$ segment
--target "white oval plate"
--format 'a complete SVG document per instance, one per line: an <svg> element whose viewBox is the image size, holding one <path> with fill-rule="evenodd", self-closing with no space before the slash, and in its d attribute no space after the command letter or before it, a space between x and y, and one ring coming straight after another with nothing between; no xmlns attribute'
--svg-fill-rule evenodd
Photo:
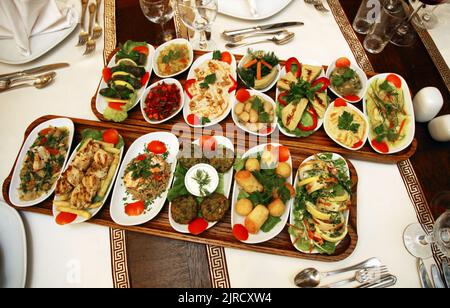
<svg viewBox="0 0 450 308"><path fill-rule="evenodd" d="M190 42L185 39L175 39L161 45L156 49L155 54L153 58L153 68L156 75L160 78L171 78L183 73L183 72L187 71L192 64L194 59L194 55L192 46ZM187 64L186 68L174 74L169 75L165 75L161 73L158 69L157 60L160 54L164 49L173 44L183 44L187 46L189 51L190 60L188 66Z"/></svg>
<svg viewBox="0 0 450 308"><path fill-rule="evenodd" d="M367 140L369 133L369 124L366 115L363 113L357 108L350 103L347 103L347 106L360 115L364 120L366 124L366 129L363 140L361 141L363 142L360 147L354 148L350 147L342 143L333 137L329 129L327 120L330 116L331 111L334 107L334 102L332 102L328 107L325 113L324 118L324 129L327 135L335 142L341 146L349 150L355 151L360 149L363 147Z"/></svg>
<svg viewBox="0 0 450 308"><path fill-rule="evenodd" d="M131 226L143 224L151 220L157 216L162 209L166 200L167 194L172 182L176 165L179 148L179 143L177 137L171 133L163 132L155 132L143 136L135 140L128 150L119 169L118 177L115 183L110 209L111 217L115 223L124 226ZM127 196L125 187L123 182L123 178L125 174L125 169L130 162L139 155L143 153L142 150L152 141L160 141L166 144L169 155L167 158L167 162L171 164L171 176L167 185L167 189L161 196L154 200L148 211L139 216L128 216L125 212L125 204L135 202L131 196Z"/></svg>
<svg viewBox="0 0 450 308"><path fill-rule="evenodd" d="M11 203L18 207L30 207L40 203L47 199L53 192L56 186L57 179L52 187L47 193L36 199L31 201L24 201L20 200L18 191L20 186L20 173L26 154L38 136L38 133L42 130L50 126L57 127L65 127L69 130L68 151L64 163L58 176L59 178L66 165L70 152L74 134L74 124L69 118L57 118L55 119L49 120L40 124L34 128L27 138L21 150L15 166L14 171L9 189L9 196Z"/></svg>
<svg viewBox="0 0 450 308"><path fill-rule="evenodd" d="M402 82L402 89L404 93L405 103L408 115L410 118L409 132L406 141L405 141L396 147L390 149L388 153L381 152L375 148L372 144L373 137L371 131L370 123L370 119L367 112L367 106L366 97L370 86L374 80L388 78L386 77L392 73L383 73L375 76L369 79L365 94L363 100L363 110L369 122L369 143L374 150L379 153L384 155L397 153L407 148L411 144L414 139L415 131L415 118L412 99L410 90L406 82L403 77L397 74L393 74L400 78Z"/></svg>
<svg viewBox="0 0 450 308"><path fill-rule="evenodd" d="M285 227L289 217L290 209L293 206L294 198L291 198L287 203L285 213L281 216L281 220L270 232L266 233L260 230L257 234L249 234L249 238L245 241L240 241L247 244L256 244L266 242L272 239L278 235ZM239 224L245 225L245 217L240 215L236 213L236 204L238 200L239 191L241 190L235 180L234 184L231 211L232 209L231 218L231 229L234 225ZM244 154L242 158L244 159L252 155L263 151L268 144L263 144L252 148ZM292 157L286 162L291 166L292 170L290 177L285 181L292 185L293 175ZM271 143L272 146L281 146L281 144Z"/></svg>
<svg viewBox="0 0 450 308"><path fill-rule="evenodd" d="M297 138L301 138L303 137L299 137L294 134L290 133L283 128L277 121L277 125L279 129L285 136ZM303 65L303 63L310 65L317 66L322 66L321 64L315 61L313 61L307 60L300 63ZM317 128L313 131L315 132L319 130L322 127L323 123L323 119L319 118ZM283 67L281 72L280 77L277 81L287 74L286 69L287 68ZM280 93L280 91L277 86L276 89L276 103L278 106L278 97ZM325 76L323 69L322 68L322 72L317 79Z"/></svg>
<svg viewBox="0 0 450 308"><path fill-rule="evenodd" d="M294 212L295 208L293 205L291 208L289 222L293 226L295 222L294 219ZM319 250L315 249L312 252L308 251L303 251L299 249L293 244L294 248L303 253L310 254L319 254ZM297 171L296 177L294 183L294 187L297 192L297 187L299 180L299 174ZM346 220L345 225L348 225L350 211L348 209L344 214ZM304 160L301 164L300 166L309 161L313 159L314 159L314 155L312 155ZM345 160L342 156L338 154L332 153L333 155L333 160L335 160L341 158ZM350 173L349 168L347 163L346 161L347 173L347 175L350 179ZM295 239L292 235L290 235L291 243L293 243ZM324 153L319 153L315 155L319 155ZM340 242L339 242L335 244L338 246Z"/></svg>
<svg viewBox="0 0 450 308"><path fill-rule="evenodd" d="M228 109L224 112L222 116L204 125L191 125L187 120L188 115L190 114L190 110L189 105L190 99L188 95L184 92L185 98L184 102L185 102L183 110L183 116L185 121L189 126L194 127L198 127L200 128L212 126L221 122L227 117L231 110L234 103L235 93L236 95L236 90L229 93L230 100ZM187 80L194 78L195 74L194 70L200 66L207 61L212 60L213 54L212 52L204 55L198 58L192 65L190 70L188 74ZM237 81L236 64L236 60L233 54L230 54L232 58L231 69L231 74L235 81Z"/></svg>
<svg viewBox="0 0 450 308"><path fill-rule="evenodd" d="M219 0L219 13L233 17L245 20L261 20L266 19L277 14L286 8L293 0L260 0L254 1L257 6L256 8L259 14L259 15L255 17L251 13L246 1L242 0Z"/></svg>
<svg viewBox="0 0 450 308"><path fill-rule="evenodd" d="M140 101L149 82L151 78L153 65L153 59L155 51L154 47L148 44L146 45L149 49L149 53L146 65L144 66L146 71L149 72L150 77L145 86L141 87L137 93L137 98L135 103L128 110L128 111L134 108ZM99 113L103 114L108 105L108 103L103 96L102 97L99 93L101 89L107 88L107 84L102 77L96 99L96 108ZM116 66L116 55L115 55L108 64L107 67L111 68L112 67Z"/></svg>
<svg viewBox="0 0 450 308"><path fill-rule="evenodd" d="M145 120L149 123L152 124L160 124L168 121L174 117L183 109L185 97L183 88L178 80L171 78L166 78L168 79L163 79L154 83L149 87L146 89L144 93L140 102L141 111ZM178 110L172 115L165 119L160 121L154 121L150 120L145 112L145 105L147 97L151 90L152 89L157 86L163 83L163 82L167 84L174 84L176 85L180 92L180 106Z"/></svg>
<svg viewBox="0 0 450 308"><path fill-rule="evenodd" d="M352 101L345 98L336 92L331 85L329 87L330 91L336 95L337 97L341 98L350 103L357 103L362 100L366 92L366 90L368 79L366 73L358 66L353 63L352 62L350 68L354 70L358 75L361 81L362 85L362 89L359 91L358 95L361 99L357 101ZM330 77L332 73L336 67L336 60L329 65L327 70L326 73L326 77L331 81Z"/></svg>
<svg viewBox="0 0 450 308"><path fill-rule="evenodd" d="M240 123L238 117L235 113L234 111L235 107L238 102L237 99L232 109L232 118L235 124L242 130L256 136L268 136L270 135L276 130L278 121L276 113L276 105L273 99L267 95L258 91L254 90L248 90L251 96L257 96L261 97L264 101L267 101L271 103L274 109L274 121L271 126L272 130L270 133L264 133L266 134L253 132L248 129Z"/></svg>
<svg viewBox="0 0 450 308"><path fill-rule="evenodd" d="M281 76L281 72L282 70L280 65L279 63L276 67L278 68L278 73L276 77L271 83L270 85L263 89L258 90L254 88L251 87L252 90L255 90L264 93L268 91L274 87L277 83ZM246 55L245 57L240 60L239 65L238 67L241 68L249 57L250 57L250 55ZM245 85L245 82L241 79L240 75L239 77Z"/></svg>
<svg viewBox="0 0 450 308"><path fill-rule="evenodd" d="M119 155L119 164L116 168L116 170L108 189L102 202L101 206L95 209L92 209L86 210L92 215L90 219L91 219L101 210L111 191L118 173L121 159L122 159L124 150L124 146L123 146ZM76 155L80 146L80 143L73 152L67 163L65 169L64 167L64 172L70 166ZM74 224L78 224L90 220L85 218L78 215L76 219L72 222L67 225ZM55 219L61 212L57 210L56 206L52 205L52 212ZM54 201L58 201L60 199L59 198L55 196Z"/></svg>
<svg viewBox="0 0 450 308"><path fill-rule="evenodd" d="M0 279L0 288L24 288L26 283L27 269L27 245L25 229L23 222L18 212L13 208L3 202L0 202L0 254L2 257L0 263L0 271L2 274L2 279Z"/></svg>
<svg viewBox="0 0 450 308"><path fill-rule="evenodd" d="M183 225L178 223L173 220L171 213L171 208L172 202L169 205L169 220L172 228L178 232L186 234L190 234L188 227L190 225ZM233 179L233 167L228 172L224 174L224 189L225 195L228 199L229 197ZM215 136L218 145L221 145L229 149L234 151L234 146L232 142L228 138L221 136ZM217 224L217 222L208 222L208 226L206 230L211 228ZM197 140L192 143L199 146L200 141Z"/></svg>

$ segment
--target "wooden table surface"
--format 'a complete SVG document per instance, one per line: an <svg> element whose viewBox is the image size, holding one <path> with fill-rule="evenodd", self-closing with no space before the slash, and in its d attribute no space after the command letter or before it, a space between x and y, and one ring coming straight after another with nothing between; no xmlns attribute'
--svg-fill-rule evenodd
<svg viewBox="0 0 450 308"><path fill-rule="evenodd" d="M135 287L211 287L206 250L204 245L197 244L142 235L127 231L128 264L130 273L131 285ZM392 72L400 74L408 81L413 95L423 88L429 86L434 86L440 89L444 98L444 106L440 114L450 114L450 94L433 62L419 38L413 47L400 48L390 44L380 55L373 55L369 54L369 58L376 72ZM445 190L450 190L449 176L450 144L434 142L428 132L426 124L416 123L416 137L418 141L418 150L411 160L428 202L439 192ZM129 39L136 40L144 40L154 44L159 44L157 37L160 30L159 25L153 24L146 19L141 11L138 0L116 0L117 42L124 42ZM341 1L340 1L350 21L354 18L358 9L359 1ZM166 27L174 30L174 25L171 21ZM359 36L361 42L365 37Z"/></svg>

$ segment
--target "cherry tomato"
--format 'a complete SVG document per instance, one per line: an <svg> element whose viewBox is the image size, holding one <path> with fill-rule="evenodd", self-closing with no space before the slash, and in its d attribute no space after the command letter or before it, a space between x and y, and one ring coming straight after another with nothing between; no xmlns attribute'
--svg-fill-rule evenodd
<svg viewBox="0 0 450 308"><path fill-rule="evenodd" d="M151 141L147 146L148 151L149 151L157 155L164 154L166 151L167 153L167 148L165 144L163 142L154 140L155 141Z"/></svg>
<svg viewBox="0 0 450 308"><path fill-rule="evenodd" d="M336 64L335 64L337 68L347 68L351 66L351 63L349 59L345 57L343 57L339 58L336 62Z"/></svg>
<svg viewBox="0 0 450 308"><path fill-rule="evenodd" d="M347 101L357 102L361 100L361 98L359 96L355 95L348 95L343 97L345 98L343 99L349 100Z"/></svg>
<svg viewBox="0 0 450 308"><path fill-rule="evenodd" d="M290 156L290 152L288 147L284 146L280 146L278 149L279 153L279 162L285 162L289 160Z"/></svg>
<svg viewBox="0 0 450 308"><path fill-rule="evenodd" d="M231 93L237 89L237 83L235 79L230 75L229 76L233 84L232 85L228 91L228 93Z"/></svg>
<svg viewBox="0 0 450 308"><path fill-rule="evenodd" d="M360 148L363 144L363 143L361 140L359 141L352 146L352 148L357 149L355 148Z"/></svg>
<svg viewBox="0 0 450 308"><path fill-rule="evenodd" d="M141 161L145 160L147 156L144 154L142 154L136 157L136 161Z"/></svg>
<svg viewBox="0 0 450 308"><path fill-rule="evenodd" d="M197 116L194 114L190 114L187 116L187 120L188 124L196 126L194 125L200 125L201 119Z"/></svg>
<svg viewBox="0 0 450 308"><path fill-rule="evenodd" d="M119 141L120 140L120 136L117 130L115 129L108 129L103 132L103 141L116 145Z"/></svg>
<svg viewBox="0 0 450 308"><path fill-rule="evenodd" d="M315 87L315 86L320 84L322 85L321 88L316 91L317 92L322 92L326 90L329 86L331 82L330 81L329 79L325 77L320 77L322 78L319 78L312 83L311 87Z"/></svg>
<svg viewBox="0 0 450 308"><path fill-rule="evenodd" d="M104 83L108 83L112 77L111 69L107 67L105 67L102 72L103 80L106 82Z"/></svg>
<svg viewBox="0 0 450 308"><path fill-rule="evenodd" d="M239 89L236 94L236 98L239 102L243 103L250 99L251 96L248 90L246 89Z"/></svg>
<svg viewBox="0 0 450 308"><path fill-rule="evenodd" d="M288 92L283 92L281 93L280 93L277 99L279 103L283 106L287 106L287 102L286 102L285 98L288 94Z"/></svg>
<svg viewBox="0 0 450 308"><path fill-rule="evenodd" d="M208 226L208 222L203 218L196 218L188 225L188 229L190 233L194 235L198 235L205 231L206 230Z"/></svg>
<svg viewBox="0 0 450 308"><path fill-rule="evenodd" d="M293 73L295 77L300 78L301 76L301 64L298 60L297 58L293 57L287 60L285 65L286 69L287 72L291 72Z"/></svg>
<svg viewBox="0 0 450 308"><path fill-rule="evenodd" d="M247 229L241 224L237 224L233 226L233 231L232 231L235 238L240 241L246 241L249 237L249 233Z"/></svg>
<svg viewBox="0 0 450 308"><path fill-rule="evenodd" d="M127 104L124 103L118 102L110 102L109 101L108 106L112 109L120 111L123 111L122 107Z"/></svg>
<svg viewBox="0 0 450 308"><path fill-rule="evenodd" d="M402 86L402 82L400 78L396 75L395 74L391 74L387 76L386 80L392 84L397 88L400 89Z"/></svg>
<svg viewBox="0 0 450 308"><path fill-rule="evenodd" d="M208 151L215 151L217 146L217 142L215 137L211 136L201 136L199 140L200 146L205 152Z"/></svg>
<svg viewBox="0 0 450 308"><path fill-rule="evenodd" d="M64 225L72 223L77 217L77 215L75 214L63 212L62 212L58 214L55 220L58 225Z"/></svg>
<svg viewBox="0 0 450 308"><path fill-rule="evenodd" d="M144 212L145 208L145 203L142 201L139 201L125 205L125 213L129 216L138 216L142 214Z"/></svg>
<svg viewBox="0 0 450 308"><path fill-rule="evenodd" d="M347 106L347 102L343 99L341 98L339 98L335 100L334 105L336 107L343 107Z"/></svg>
<svg viewBox="0 0 450 308"><path fill-rule="evenodd" d="M192 95L189 91L190 87L197 82L196 81L195 79L188 79L190 80L186 80L186 82L184 84L184 89L189 98L192 99L193 96Z"/></svg>
<svg viewBox="0 0 450 308"><path fill-rule="evenodd" d="M230 53L228 52L222 52L221 57L221 61L224 62L225 62L231 65L232 61L232 57Z"/></svg>
<svg viewBox="0 0 450 308"><path fill-rule="evenodd" d="M382 153L388 153L389 151L389 147L386 142L382 141L383 142L379 142L375 139L371 141L372 146L377 150Z"/></svg>
<svg viewBox="0 0 450 308"><path fill-rule="evenodd" d="M49 127L47 128L46 128L40 131L39 134L40 136L44 136L48 134L52 129L53 128Z"/></svg>
<svg viewBox="0 0 450 308"><path fill-rule="evenodd" d="M147 71L144 76L141 79L141 83L142 87L146 86L148 81L150 77L149 71L148 73Z"/></svg>
<svg viewBox="0 0 450 308"><path fill-rule="evenodd" d="M149 55L149 50L147 46L138 46L133 48L133 51L136 51L147 56Z"/></svg>

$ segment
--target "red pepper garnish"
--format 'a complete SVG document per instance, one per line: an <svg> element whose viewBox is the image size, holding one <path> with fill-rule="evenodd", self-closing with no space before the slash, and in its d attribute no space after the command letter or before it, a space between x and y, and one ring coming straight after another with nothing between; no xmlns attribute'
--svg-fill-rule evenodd
<svg viewBox="0 0 450 308"><path fill-rule="evenodd" d="M123 111L122 107L126 104L125 103L117 102L110 102L109 101L108 106L112 109L120 111Z"/></svg>
<svg viewBox="0 0 450 308"><path fill-rule="evenodd" d="M142 154L136 157L136 161L142 161L146 159L146 155L144 154Z"/></svg>
<svg viewBox="0 0 450 308"><path fill-rule="evenodd" d="M231 93L237 89L237 83L235 79L230 75L231 76L229 76L232 82L233 83L228 92Z"/></svg>
<svg viewBox="0 0 450 308"><path fill-rule="evenodd" d="M329 86L330 85L330 81L329 79L325 77L322 77L317 79L312 83L311 87L314 87L320 84L322 84L321 88L316 91L318 92L322 92L326 90Z"/></svg>
<svg viewBox="0 0 450 308"><path fill-rule="evenodd" d="M309 126L303 126L303 125L300 120L300 122L298 126L299 129L303 131L310 131L314 130L317 126L318 122L318 116L314 108L310 107L307 110L307 111L311 116L313 120L313 124Z"/></svg>
<svg viewBox="0 0 450 308"><path fill-rule="evenodd" d="M103 77L103 81L104 79L105 83L108 83L109 82L112 76L111 69L107 67L105 67L102 72Z"/></svg>
<svg viewBox="0 0 450 308"><path fill-rule="evenodd" d="M241 224L237 224L233 226L233 228L232 232L235 238L240 241L244 241L248 240L249 236L249 233L247 229Z"/></svg>
<svg viewBox="0 0 450 308"><path fill-rule="evenodd" d="M208 226L208 222L203 218L196 218L188 225L188 229L190 233L194 235L198 235L205 231L206 230Z"/></svg>
<svg viewBox="0 0 450 308"><path fill-rule="evenodd" d="M357 148L361 147L363 144L362 140L359 141L352 146L352 148L356 149Z"/></svg>
<svg viewBox="0 0 450 308"><path fill-rule="evenodd" d="M302 68L301 64L298 60L297 58L293 57L287 60L285 65L287 73L288 72L292 72L296 78L300 78L301 76L301 68Z"/></svg>
<svg viewBox="0 0 450 308"><path fill-rule="evenodd" d="M337 107L343 107L347 106L347 102L343 99L341 98L339 98L334 101L334 106Z"/></svg>
<svg viewBox="0 0 450 308"><path fill-rule="evenodd" d="M287 102L286 102L285 98L288 94L288 92L283 92L281 93L280 93L277 99L279 103L283 106L287 106Z"/></svg>
<svg viewBox="0 0 450 308"><path fill-rule="evenodd" d="M149 71L148 73L147 71L141 79L141 83L142 87L146 86L148 81L150 77Z"/></svg>
<svg viewBox="0 0 450 308"><path fill-rule="evenodd" d="M50 155L54 156L58 154L59 152L59 150L54 148L51 148L47 147L46 149L50 154Z"/></svg>
<svg viewBox="0 0 450 308"><path fill-rule="evenodd" d="M200 125L201 123L201 119L197 116L194 114L190 114L187 116L187 120L188 124L196 126L194 125Z"/></svg>
<svg viewBox="0 0 450 308"><path fill-rule="evenodd" d="M149 50L147 46L141 45L143 46L137 46L133 48L133 51L136 51L147 56L149 55Z"/></svg>
<svg viewBox="0 0 450 308"><path fill-rule="evenodd" d="M361 100L361 98L359 96L355 95L346 95L348 96L344 96L344 100L345 99L352 102L357 102Z"/></svg>
<svg viewBox="0 0 450 308"><path fill-rule="evenodd" d="M144 201L139 201L125 205L125 213L129 216L137 216L141 215L144 211L145 209L145 205Z"/></svg>
<svg viewBox="0 0 450 308"><path fill-rule="evenodd" d="M77 215L75 214L63 212L62 212L58 214L55 220L58 225L64 225L72 223L77 217Z"/></svg>
<svg viewBox="0 0 450 308"><path fill-rule="evenodd" d="M404 128L406 123L406 119L404 119L401 124L399 130L398 134L400 135L402 132Z"/></svg>
<svg viewBox="0 0 450 308"><path fill-rule="evenodd" d="M386 142L382 141L383 142L379 142L375 139L371 141L372 146L377 150L382 153L387 153L389 152L389 148Z"/></svg>
<svg viewBox="0 0 450 308"><path fill-rule="evenodd" d="M186 82L184 84L184 89L189 98L192 99L193 97L193 96L189 91L190 87L197 82L196 81L195 79L188 79L190 80L186 80Z"/></svg>

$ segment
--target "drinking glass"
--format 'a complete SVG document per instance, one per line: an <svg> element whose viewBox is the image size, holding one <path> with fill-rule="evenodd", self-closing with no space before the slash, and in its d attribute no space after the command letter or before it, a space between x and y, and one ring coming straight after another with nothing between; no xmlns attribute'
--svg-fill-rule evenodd
<svg viewBox="0 0 450 308"><path fill-rule="evenodd" d="M217 0L176 0L176 2L178 13L183 23L189 28L200 33L199 38L196 38L191 41L194 49L206 50L207 49L214 49L215 45L213 41L207 41L206 31L209 30L217 16L218 8L218 4Z"/></svg>
<svg viewBox="0 0 450 308"><path fill-rule="evenodd" d="M373 0L363 0L360 6L356 16L353 22L353 27L356 32L361 34L365 34L369 33L372 26L375 22L381 12L381 3L378 1L374 2Z"/></svg>
<svg viewBox="0 0 450 308"><path fill-rule="evenodd" d="M152 23L160 24L161 30L160 38L162 42L166 42L171 40L173 38L173 34L171 30L165 30L165 24L173 18L174 12L172 2L172 0L140 0L140 5L143 13Z"/></svg>
<svg viewBox="0 0 450 308"><path fill-rule="evenodd" d="M419 6L416 13L412 20L415 25L421 28L430 29L435 28L438 23L438 19L434 13L435 10L439 5L450 2L447 0L420 0L423 4ZM429 9L427 5L431 5L433 9Z"/></svg>
<svg viewBox="0 0 450 308"><path fill-rule="evenodd" d="M433 200L430 205L432 212L439 216L434 225L433 232L429 235L426 234L420 224L416 223L410 225L405 229L403 237L405 246L410 254L418 258L426 259L432 257L431 244L435 244L446 257L450 257L450 191L445 191L438 194Z"/></svg>

